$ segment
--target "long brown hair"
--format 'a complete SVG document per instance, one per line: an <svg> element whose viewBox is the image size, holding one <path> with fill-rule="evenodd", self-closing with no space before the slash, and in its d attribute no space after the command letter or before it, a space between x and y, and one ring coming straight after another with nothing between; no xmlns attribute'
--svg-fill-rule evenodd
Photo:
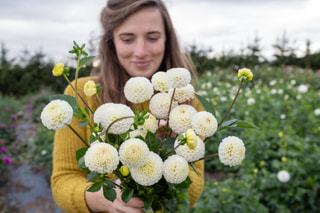
<svg viewBox="0 0 320 213"><path fill-rule="evenodd" d="M165 52L163 60L158 70L166 71L171 68L180 67L188 68L191 72L195 72L192 61L185 57L181 52L176 34L170 17L167 9L162 0L109 0L106 6L101 13L101 22L103 30L103 34L101 38L99 50L100 70L98 77L98 81L102 88L101 98L103 102L126 103L123 92L123 88L126 82L130 77L128 74L120 64L116 54L116 50L113 41L113 30L126 19L130 15L146 7L154 7L158 8L164 21L166 36Z"/></svg>

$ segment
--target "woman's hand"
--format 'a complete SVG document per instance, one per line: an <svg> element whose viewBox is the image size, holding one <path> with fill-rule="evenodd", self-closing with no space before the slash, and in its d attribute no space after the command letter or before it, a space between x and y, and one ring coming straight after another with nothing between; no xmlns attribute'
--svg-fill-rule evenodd
<svg viewBox="0 0 320 213"><path fill-rule="evenodd" d="M102 188L97 192L90 192L86 191L85 193L85 197L87 204L87 205L91 211L95 212L99 212L106 211L110 213L128 213L126 212L135 213L141 213L145 212L141 209L144 205L142 201L138 198L137 197L131 198L126 204L121 198L121 191L119 187L116 187L116 192L117 196L115 200L112 202L108 200L104 197ZM119 185L121 183L119 179L115 182Z"/></svg>

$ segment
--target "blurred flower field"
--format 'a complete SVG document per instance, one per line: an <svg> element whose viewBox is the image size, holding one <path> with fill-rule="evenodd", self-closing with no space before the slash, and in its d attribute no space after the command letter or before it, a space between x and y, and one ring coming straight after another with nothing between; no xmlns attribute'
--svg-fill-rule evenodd
<svg viewBox="0 0 320 213"><path fill-rule="evenodd" d="M196 213L210 212L319 212L320 194L320 158L320 75L309 70L289 67L275 67L266 66L250 68L254 75L253 80L243 86L236 103L228 116L227 120L237 119L249 121L261 129L235 129L220 131L206 142L206 153L212 153L216 151L221 140L227 136L236 135L242 139L246 148L246 157L240 166L228 168L221 164L218 158L209 160L205 163L207 174L206 184L201 199L197 204ZM39 123L39 118L42 107L49 102L50 91L42 90L35 94L30 94L19 101L10 97L0 96L0 160L1 184L6 182L6 172L9 165L25 162L46 165L49 177L51 170L51 154L53 147L54 132L48 130ZM215 69L200 76L198 93L212 102L215 107L215 117L220 121L230 105L238 87L237 68ZM32 125L37 126L30 136L18 141L16 126L31 119ZM26 118L25 113L26 105L32 114L31 118Z"/></svg>

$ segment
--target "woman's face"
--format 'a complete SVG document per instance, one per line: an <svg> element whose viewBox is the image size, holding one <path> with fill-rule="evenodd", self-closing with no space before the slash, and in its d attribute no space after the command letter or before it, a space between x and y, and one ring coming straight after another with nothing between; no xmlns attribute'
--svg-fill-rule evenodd
<svg viewBox="0 0 320 213"><path fill-rule="evenodd" d="M160 12L157 8L149 7L138 11L129 16L125 21L115 28L113 33L114 43L116 49L116 53L119 61L122 66L131 77L141 76L149 78L157 71L163 59L165 50L165 44L166 40L164 23Z"/></svg>

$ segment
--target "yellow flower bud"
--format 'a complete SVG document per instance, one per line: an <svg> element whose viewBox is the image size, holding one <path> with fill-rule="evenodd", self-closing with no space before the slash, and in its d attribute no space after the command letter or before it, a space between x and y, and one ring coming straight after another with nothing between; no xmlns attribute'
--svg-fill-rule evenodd
<svg viewBox="0 0 320 213"><path fill-rule="evenodd" d="M97 88L95 82L91 80L89 80L89 82L88 80L84 86L84 92L86 96L90 97L96 94L97 90Z"/></svg>
<svg viewBox="0 0 320 213"><path fill-rule="evenodd" d="M190 149L194 149L197 145L197 137L195 133L192 129L188 129L185 134L185 136L187 140L187 144Z"/></svg>
<svg viewBox="0 0 320 213"><path fill-rule="evenodd" d="M263 161L261 161L260 164L261 167L265 166L265 162Z"/></svg>
<svg viewBox="0 0 320 213"><path fill-rule="evenodd" d="M244 79L244 82L248 82L252 80L253 76L253 74L250 69L246 68L242 68L244 69L239 69L238 74L238 78L241 79L241 78Z"/></svg>
<svg viewBox="0 0 320 213"><path fill-rule="evenodd" d="M258 172L258 169L254 169L253 172L255 174L259 173Z"/></svg>
<svg viewBox="0 0 320 213"><path fill-rule="evenodd" d="M121 166L119 170L122 175L124 176L128 176L130 172L129 168L128 167L123 165L124 166Z"/></svg>
<svg viewBox="0 0 320 213"><path fill-rule="evenodd" d="M52 71L52 74L57 77L62 75L64 72L64 67L65 67L63 63L57 63L54 67Z"/></svg>
<svg viewBox="0 0 320 213"><path fill-rule="evenodd" d="M282 157L281 160L282 162L286 162L287 160L287 158L286 157Z"/></svg>

